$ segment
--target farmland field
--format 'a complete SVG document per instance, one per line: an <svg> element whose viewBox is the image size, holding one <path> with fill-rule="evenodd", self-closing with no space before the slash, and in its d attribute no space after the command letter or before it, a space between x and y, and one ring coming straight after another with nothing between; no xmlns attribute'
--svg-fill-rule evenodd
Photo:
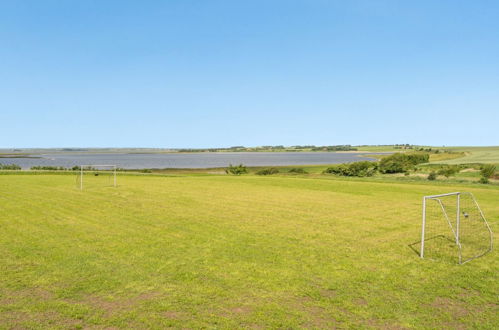
<svg viewBox="0 0 499 330"><path fill-rule="evenodd" d="M29 175L7 174L0 177L0 328L160 328L164 327L205 328L267 327L276 328L387 328L493 328L498 325L499 259L496 251L464 265L420 259L409 245L419 240L422 195L462 190L474 192L495 233L499 233L499 190L497 186L418 182L403 183L324 177L274 177L210 175L155 176L120 175L117 189L90 180L87 190L76 190L74 175Z"/></svg>
<svg viewBox="0 0 499 330"><path fill-rule="evenodd" d="M455 152L464 152L466 156L459 158L451 159L443 161L438 161L438 163L449 164L458 164L481 163L492 163L499 164L499 147L495 146L493 147L453 147L448 149Z"/></svg>

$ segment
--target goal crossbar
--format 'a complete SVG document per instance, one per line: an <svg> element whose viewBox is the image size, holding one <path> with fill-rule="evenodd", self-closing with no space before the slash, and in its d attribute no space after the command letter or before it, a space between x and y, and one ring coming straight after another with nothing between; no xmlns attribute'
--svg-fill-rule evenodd
<svg viewBox="0 0 499 330"><path fill-rule="evenodd" d="M85 170L97 171L99 171L93 167L107 167L112 169L113 177L113 186L116 187L117 185L117 181L116 176L117 166L115 165L103 164L99 165L93 164L89 164L91 165L80 165L80 190L83 190L83 175Z"/></svg>
<svg viewBox="0 0 499 330"><path fill-rule="evenodd" d="M432 199L442 197L448 196L457 195L461 194L461 192L451 192L453 193L448 193L444 194L434 195L424 196L424 199Z"/></svg>

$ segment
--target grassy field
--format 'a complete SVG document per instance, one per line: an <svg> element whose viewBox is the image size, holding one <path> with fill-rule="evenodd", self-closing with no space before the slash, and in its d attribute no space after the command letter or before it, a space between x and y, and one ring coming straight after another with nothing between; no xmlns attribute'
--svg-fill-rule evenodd
<svg viewBox="0 0 499 330"><path fill-rule="evenodd" d="M119 188L106 187L104 182L88 182L86 191L76 189L74 175L19 175L0 175L0 328L161 328L165 327L206 328L268 327L275 328L494 328L498 325L499 260L497 251L464 265L420 259L409 245L419 240L422 195L460 190L471 191L476 195L495 233L499 233L499 188L495 186L383 182L365 179L348 180L332 177L185 175L181 176L125 175L119 177Z"/></svg>
<svg viewBox="0 0 499 330"><path fill-rule="evenodd" d="M465 157L453 159L443 161L439 161L439 163L452 164L458 164L481 163L492 163L499 164L499 146L493 147L453 147L448 149L452 151L465 153Z"/></svg>
<svg viewBox="0 0 499 330"><path fill-rule="evenodd" d="M448 147L426 146L419 146L417 147L430 148L435 150L444 151L438 154L431 154L430 161L432 162L444 164L459 164L482 163L492 163L499 164L499 146L481 147L474 147L470 146L462 147ZM412 149L396 149L395 146L357 146L359 151L374 152L410 152L415 151ZM384 155L378 156L374 155L375 158L380 158ZM445 151L449 151L451 153L446 153Z"/></svg>

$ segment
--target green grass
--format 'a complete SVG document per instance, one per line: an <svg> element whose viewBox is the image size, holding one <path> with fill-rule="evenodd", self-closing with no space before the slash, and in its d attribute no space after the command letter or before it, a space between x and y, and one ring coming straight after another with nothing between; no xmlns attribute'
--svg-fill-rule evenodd
<svg viewBox="0 0 499 330"><path fill-rule="evenodd" d="M499 146L479 147L468 146L460 147L451 147L423 146L423 148L431 148L435 150L445 151L449 151L452 153L447 153L443 152L438 154L431 154L430 160L432 163L451 164L494 163L499 165ZM356 146L359 151L374 152L410 152L414 149L395 149L395 146L388 145L386 146ZM380 159L383 156L373 156Z"/></svg>
<svg viewBox="0 0 499 330"><path fill-rule="evenodd" d="M452 151L465 153L464 157L460 158L452 159L448 160L438 161L438 163L451 164L461 164L484 163L492 163L499 164L499 146L495 146L493 147L460 147L444 148Z"/></svg>
<svg viewBox="0 0 499 330"><path fill-rule="evenodd" d="M434 153L430 154L430 162L434 163L435 162L439 162L457 159L467 156L465 152L454 152L450 151L452 152Z"/></svg>
<svg viewBox="0 0 499 330"><path fill-rule="evenodd" d="M267 327L274 328L377 328L394 327L419 328L494 328L499 322L497 299L499 259L496 251L464 265L420 259L408 245L419 239L422 195L460 190L472 191L479 201L495 232L499 232L499 189L494 186L386 182L328 177L258 176L167 176L120 175L118 188L107 187L89 177L86 191L77 190L72 175L9 175L0 176L0 328L162 328L166 327L205 328Z"/></svg>

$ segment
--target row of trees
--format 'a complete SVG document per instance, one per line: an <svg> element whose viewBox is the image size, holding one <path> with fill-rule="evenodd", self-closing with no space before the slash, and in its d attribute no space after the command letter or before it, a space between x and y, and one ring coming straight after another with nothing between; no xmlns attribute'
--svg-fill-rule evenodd
<svg viewBox="0 0 499 330"><path fill-rule="evenodd" d="M357 151L358 149L353 147L350 145L335 145L333 146L324 146L312 147L311 150L314 151Z"/></svg>
<svg viewBox="0 0 499 330"><path fill-rule="evenodd" d="M234 165L230 164L228 168L225 169L226 174L239 175L248 173L248 170L246 166L242 164L236 165ZM273 167L269 167L271 168L265 168L255 172L255 174L260 175L271 175L280 173L280 169ZM298 174L307 174L307 171L302 168L292 168L287 171L287 173Z"/></svg>
<svg viewBox="0 0 499 330"><path fill-rule="evenodd" d="M34 166L30 168L32 169L30 170L38 170L57 171L64 171L71 170L73 171L80 170L80 167L78 166L73 166L72 168L68 168L60 166L59 167L55 166Z"/></svg>
<svg viewBox="0 0 499 330"><path fill-rule="evenodd" d="M33 166L29 169L34 171L38 170L51 171L78 171L81 169L80 166L67 167L57 166ZM1 164L0 162L0 170L20 170L22 169L19 165L15 164ZM98 170L92 167L86 167L83 169L88 170Z"/></svg>
<svg viewBox="0 0 499 330"><path fill-rule="evenodd" d="M227 148L203 148L199 149L185 148L175 150L178 152L186 152L190 153L195 152L228 152L226 151L235 152L262 151L301 151L305 150L318 151L354 151L358 150L358 149L349 145L330 145L326 146L304 145L299 145L291 146L287 147L283 145L266 145L264 146L252 147L238 146L234 146Z"/></svg>
<svg viewBox="0 0 499 330"><path fill-rule="evenodd" d="M0 164L0 170L21 170L21 167L19 165L13 164Z"/></svg>

